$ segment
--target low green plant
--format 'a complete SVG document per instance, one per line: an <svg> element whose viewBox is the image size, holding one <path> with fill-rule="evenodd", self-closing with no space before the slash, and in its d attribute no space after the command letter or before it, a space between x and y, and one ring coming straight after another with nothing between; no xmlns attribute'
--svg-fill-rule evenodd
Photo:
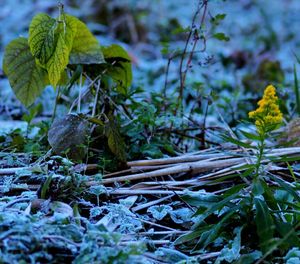
<svg viewBox="0 0 300 264"><path fill-rule="evenodd" d="M115 117L116 104L113 104L111 97L122 95L126 95L132 80L132 74L130 58L126 51L121 46L114 44L107 47L101 46L96 38L89 30L85 24L75 17L65 13L62 5L60 3L58 18L53 18L44 13L38 14L33 18L29 27L29 38L20 37L10 42L5 49L3 68L6 75L16 96L26 107L30 107L46 86L51 85L57 92L57 97L55 102L52 120L55 118L56 106L62 93L68 90L77 83L79 84L78 98L71 104L70 113L77 101L77 112L81 112L81 102L87 94L82 94L81 88L82 84L87 83L86 93L93 94L94 98L89 107L81 117L101 127L105 132L105 139L111 152L122 161L126 161L125 147L118 129L118 121ZM33 107L25 118L28 123L32 121L35 111ZM103 124L100 119L104 116L107 122ZM108 97L111 101L107 104L104 104Z"/></svg>
<svg viewBox="0 0 300 264"><path fill-rule="evenodd" d="M257 157L256 168L254 178L255 181L260 174L259 168L260 169L264 153L265 146L265 142L268 137L270 132L271 132L275 129L281 124L282 120L282 114L280 111L278 103L278 98L276 95L276 91L274 86L270 85L265 89L263 98L258 102L259 108L249 113L249 117L255 120L255 124L257 129L258 141L259 141L258 146L258 152Z"/></svg>
<svg viewBox="0 0 300 264"><path fill-rule="evenodd" d="M223 136L226 140L235 144L248 153L250 151L255 153L255 159L246 154L245 159L251 159L249 163L236 168L241 172L220 177L214 182L219 183L234 179L235 184L226 188L224 192L220 195L203 192L189 192L182 197L189 205L197 207L194 217L196 223L193 227L191 232L180 237L174 242L181 248L183 244L194 253L217 250L221 248L224 253L219 256L216 263L226 260L227 262L244 263L252 263L257 260L262 261L266 259L271 260L276 256L281 258L292 247L299 247L300 241L296 231L299 226L299 216L298 212L300 203L299 186L297 182L290 182L282 178L271 169L273 162L287 163L298 159L298 157L275 157L267 146L266 141L270 143L273 138L272 132L280 126L283 117L278 105L278 100L274 86L268 86L265 90L263 98L258 103L258 109L249 113L249 117L255 120L256 132L252 133L242 131L243 135L247 138L248 142L241 141L236 138ZM289 165L291 176L293 175L293 168Z"/></svg>

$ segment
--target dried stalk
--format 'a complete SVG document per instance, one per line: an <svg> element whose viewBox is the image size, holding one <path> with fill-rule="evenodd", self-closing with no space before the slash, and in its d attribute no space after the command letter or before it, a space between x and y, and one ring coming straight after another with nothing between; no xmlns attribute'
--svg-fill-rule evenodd
<svg viewBox="0 0 300 264"><path fill-rule="evenodd" d="M182 195L183 193L183 191L178 191L160 190L140 190L122 189L115 189L117 190L110 191L109 194L112 195L170 195L175 193L179 195Z"/></svg>
<svg viewBox="0 0 300 264"><path fill-rule="evenodd" d="M166 165L171 164L181 163L188 162L192 162L201 160L205 160L213 158L223 158L223 159L232 157L232 155L225 155L222 153L215 153L213 154L188 155L184 155L176 157L168 158L157 159L149 160L142 160L127 162L128 167L148 166Z"/></svg>
<svg viewBox="0 0 300 264"><path fill-rule="evenodd" d="M8 168L0 169L0 176L3 175L1 176L9 175L13 175L20 171L25 170L29 170L33 168L31 167L19 167L17 168Z"/></svg>
<svg viewBox="0 0 300 264"><path fill-rule="evenodd" d="M173 197L175 195L173 194L171 195L170 195L166 197L161 198L157 200L152 201L141 205L139 205L133 208L132 209L133 212L137 212L138 211L149 207L157 204Z"/></svg>
<svg viewBox="0 0 300 264"><path fill-rule="evenodd" d="M243 163L244 158L231 158L233 159L219 160L210 162L206 160L202 161L186 163L179 165L174 166L169 168L161 169L149 172L136 174L117 177L112 178L108 179L103 179L103 184L108 184L116 182L123 182L127 181L138 180L148 178L157 177L175 174L181 173L206 171L213 169L222 168ZM95 182L89 182L88 185L95 185Z"/></svg>
<svg viewBox="0 0 300 264"><path fill-rule="evenodd" d="M179 231L177 230L173 228L172 228L162 225L155 223L142 219L134 217L133 218L135 219L150 225L156 226L167 230L174 231Z"/></svg>

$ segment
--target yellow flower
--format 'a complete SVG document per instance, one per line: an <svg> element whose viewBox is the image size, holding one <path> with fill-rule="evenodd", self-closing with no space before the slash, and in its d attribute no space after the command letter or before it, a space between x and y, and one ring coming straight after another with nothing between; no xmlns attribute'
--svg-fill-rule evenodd
<svg viewBox="0 0 300 264"><path fill-rule="evenodd" d="M278 125L282 122L283 117L278 105L278 98L276 95L276 90L274 86L270 85L268 86L267 86L264 92L263 98L258 102L258 108L254 111L249 112L249 116L250 118L255 120L255 124L259 132L266 132L272 130Z"/></svg>

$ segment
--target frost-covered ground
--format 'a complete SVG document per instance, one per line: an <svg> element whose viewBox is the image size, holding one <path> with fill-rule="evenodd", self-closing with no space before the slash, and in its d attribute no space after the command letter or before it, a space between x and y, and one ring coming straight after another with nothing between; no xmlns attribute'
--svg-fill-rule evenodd
<svg viewBox="0 0 300 264"><path fill-rule="evenodd" d="M96 160L89 164L89 157L81 164L73 163L64 156L48 156L47 127L40 126L29 129L22 116L27 111L16 99L0 65L0 139L1 143L0 160L0 263L17 263L22 259L44 263L52 261L70 263L173 263L181 260L199 264L199 260L214 259L218 264L223 260L230 262L240 258L241 253L255 261L263 255L258 249L256 233L249 228L242 231L253 240L241 238L242 224L254 217L253 210L257 205L249 204L251 190L270 187L265 193L275 193L274 198L279 205L285 199L297 208L299 188L287 173L295 169L293 177L298 176L298 168L288 159L262 167L262 179L270 170L285 172L277 177L288 178L287 182L267 180L265 186L252 185L250 172L245 172L246 185L236 173L244 152L230 153L232 145L222 144L220 149L209 143L200 147L211 147L199 151L201 126L206 108L209 104L206 128L210 125L215 126L205 130L206 136L215 143L214 137L226 121L233 131L256 105L257 99L261 97L266 81L274 80L287 120L292 116L295 103L293 66L298 64L295 56L300 56L300 37L298 33L300 6L299 0L238 0L210 0L206 20L207 26L202 28L207 40L206 50L201 52L202 42L198 45L187 75L184 95L187 100L184 110L187 114L192 109L194 122L184 124L186 129L192 128L191 133L186 134L192 150L194 146L198 147L197 151L181 157L169 158L183 151L181 134L171 134L170 130L181 133L182 116L167 115L163 112L156 116L154 97L159 99L165 86L168 57L183 50L188 33L177 33L191 27L192 18L199 2L195 0L101 0L65 0L65 11L84 20L103 46L117 42L126 48L133 60L133 88L141 87L144 91L138 98L145 103L131 108L134 117L128 124L132 129L126 131L128 150L137 149L138 159L166 155L166 160L153 160L127 164L128 170L110 174L110 161L103 155L104 141L97 142L97 148L86 148L95 151ZM5 46L13 39L21 35L26 36L31 19L39 12L57 14L56 1L32 0L0 0L0 57L2 61ZM184 238L175 245L174 240L183 234L188 234L203 216L201 206L214 207L220 200L222 206L211 212L213 221L200 227L202 241L193 246L194 239L186 237L191 246L184 247ZM166 100L171 106L178 97L180 59L171 60L167 83ZM43 104L43 113L37 118L50 120L55 94L52 88L48 87L37 101ZM232 223L232 228L219 221L231 208L240 208ZM210 19L218 15L225 18L216 29L211 30ZM222 41L212 38L212 34L221 32L230 37L230 41ZM244 165L248 169L248 158L256 160L254 144ZM199 245L214 241L214 253ZM58 105L59 116L68 111L67 103ZM194 258L189 258L190 254L198 245L201 249ZM161 136L164 140L164 133L169 135L164 145L156 139ZM197 166L176 162L200 161ZM254 240L254 248L243 245ZM278 159L287 150L278 150ZM187 53L191 51L193 43L188 43ZM22 132L7 133L19 127ZM286 220L291 219L291 212L287 212ZM288 153L298 155L297 149ZM135 142L148 140L144 145ZM201 16L194 23L199 26ZM234 171L233 175L227 173L230 168ZM223 227L226 234L218 233ZM72 99L78 91L73 89ZM286 225L282 225L282 229L286 234ZM199 216L193 217L196 208ZM286 217L280 211L280 219ZM236 141L243 146L248 143ZM283 183L283 188L274 189ZM282 167L288 164L290 170ZM292 248L298 254L300 249ZM248 123L244 130L251 128Z"/></svg>

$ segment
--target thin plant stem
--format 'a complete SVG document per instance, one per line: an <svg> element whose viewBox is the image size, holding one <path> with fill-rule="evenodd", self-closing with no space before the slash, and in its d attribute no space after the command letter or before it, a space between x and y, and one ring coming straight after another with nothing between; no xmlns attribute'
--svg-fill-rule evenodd
<svg viewBox="0 0 300 264"><path fill-rule="evenodd" d="M80 77L79 90L78 101L77 108L77 112L80 113L81 111L81 106L82 90L82 74L81 72Z"/></svg>
<svg viewBox="0 0 300 264"><path fill-rule="evenodd" d="M96 113L97 104L98 100L98 98L100 87L101 82L102 81L98 80L96 88L96 92L95 96L94 101L92 112L92 117L94 117Z"/></svg>
<svg viewBox="0 0 300 264"><path fill-rule="evenodd" d="M57 107L58 102L60 94L60 90L61 86L58 86L57 91L55 102L51 121L52 124L54 120L56 115Z"/></svg>
<svg viewBox="0 0 300 264"><path fill-rule="evenodd" d="M259 172L261 165L262 159L263 159L265 144L265 135L264 132L261 136L260 142L258 146L259 152L258 151L256 166L255 173L254 177L255 179L259 177Z"/></svg>
<svg viewBox="0 0 300 264"><path fill-rule="evenodd" d="M294 65L294 88L296 99L296 106L297 114L300 115L300 102L299 87L298 81L297 70L296 65Z"/></svg>
<svg viewBox="0 0 300 264"><path fill-rule="evenodd" d="M193 29L195 26L196 19L202 8L203 8L203 11L200 22L200 27L198 28L202 29L204 24L204 22L207 12L208 1L207 0L203 1L199 1L199 4L197 9L193 17L192 22L192 29L189 33L187 38L183 52L181 56L179 68L180 85L179 94L179 98L177 107L176 112L180 106L181 113L183 114L183 95L185 84L187 73L191 65L194 53L196 49L197 45L197 44L200 39L199 33L197 28ZM191 40L193 36L193 46L186 63L185 69L183 71L183 66L185 59L188 47L188 45ZM205 38L206 37L202 36L204 44L204 49L203 47L202 52L205 51L206 46L205 43Z"/></svg>

